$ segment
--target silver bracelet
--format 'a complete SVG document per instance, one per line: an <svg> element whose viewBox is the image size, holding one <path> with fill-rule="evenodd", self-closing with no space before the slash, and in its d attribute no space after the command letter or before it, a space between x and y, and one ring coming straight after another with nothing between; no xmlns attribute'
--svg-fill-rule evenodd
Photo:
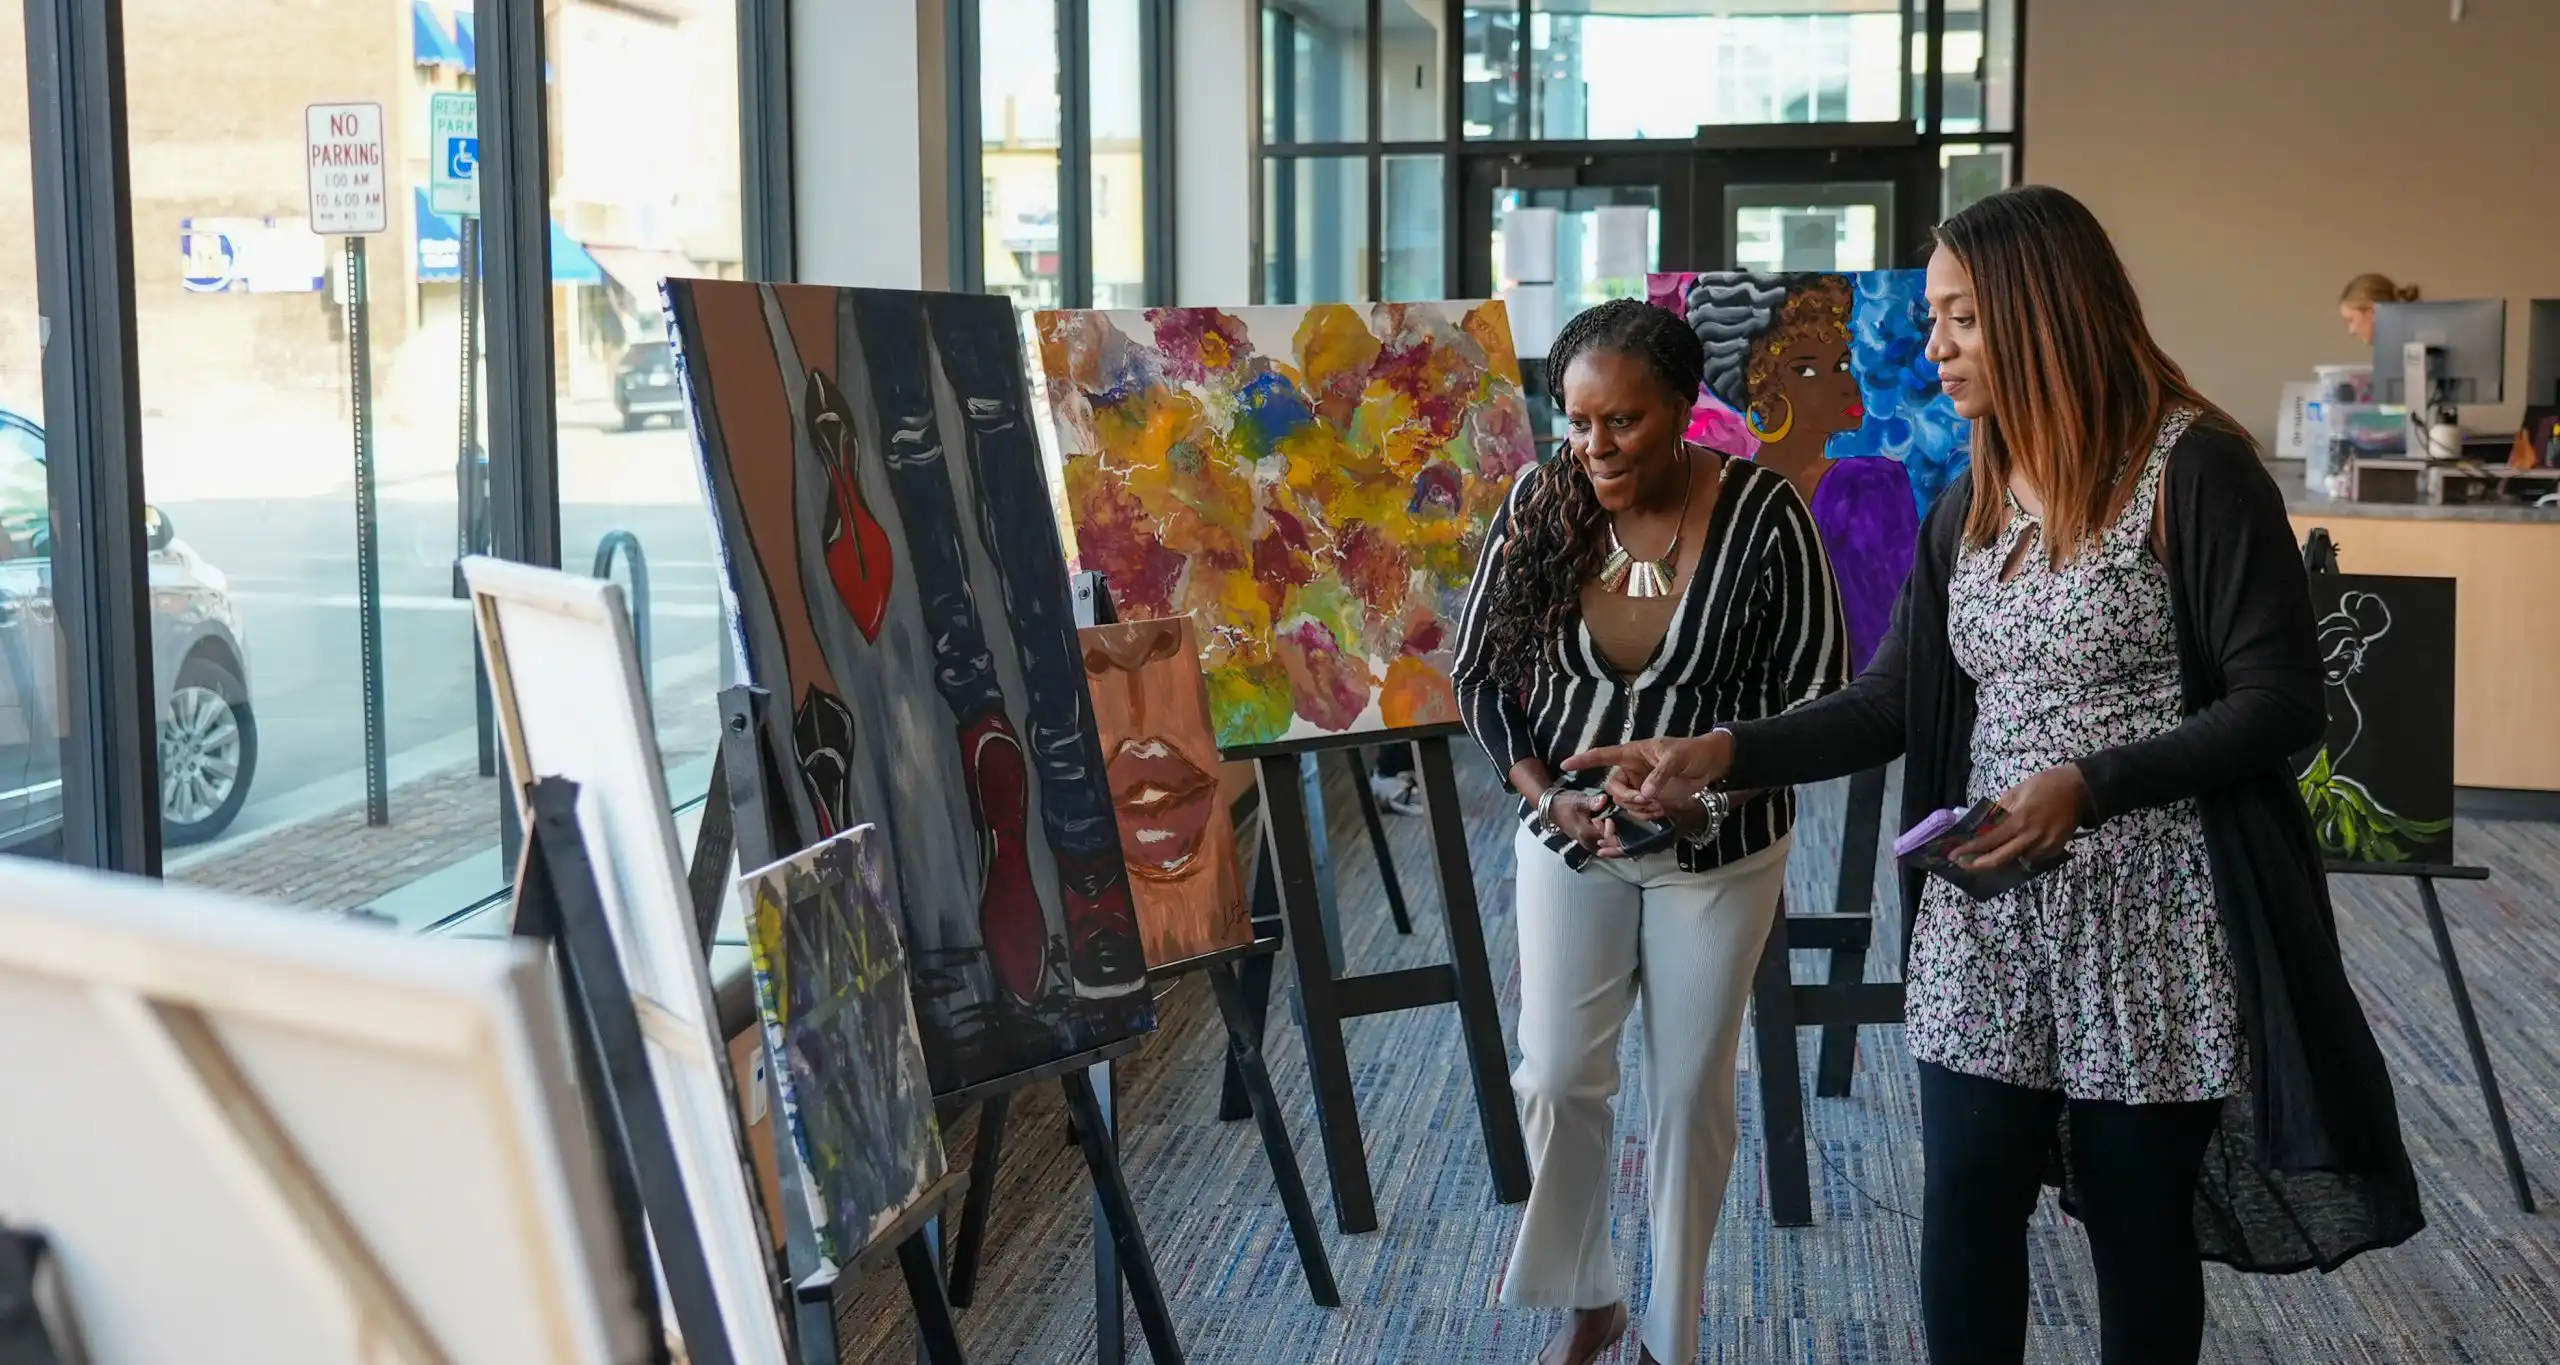
<svg viewBox="0 0 2560 1365"><path fill-rule="evenodd" d="M1699 844L1711 844L1716 841L1723 825L1731 813L1731 800L1722 790L1709 788L1700 791L1696 798L1705 813L1705 824L1691 841Z"/></svg>
<svg viewBox="0 0 2560 1365"><path fill-rule="evenodd" d="M1565 790L1563 783L1551 783L1541 793L1534 804L1534 813L1538 822L1551 828L1555 827L1551 812L1553 803L1557 796Z"/></svg>

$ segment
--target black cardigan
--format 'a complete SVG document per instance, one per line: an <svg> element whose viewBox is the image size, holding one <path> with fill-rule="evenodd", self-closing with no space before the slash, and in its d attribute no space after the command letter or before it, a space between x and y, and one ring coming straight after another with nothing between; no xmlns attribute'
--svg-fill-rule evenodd
<svg viewBox="0 0 2560 1365"><path fill-rule="evenodd" d="M2323 866L2289 761L2320 738L2326 724L2322 680L2307 582L2277 488L2240 432L2201 420L2172 450L2166 480L2166 552L2185 719L2167 734L2080 757L2095 824L2134 810L2194 797L2204 826L2217 904L2228 936L2251 1065L2251 1087L2227 1106L2200 1182L2195 1223L2202 1255L2247 1271L2278 1273L2337 1266L2362 1251L2401 1243L2425 1226L2414 1177L2401 1139L2391 1081L2341 962ZM1972 494L1969 476L1950 485L1933 507L1889 633L1866 670L1847 689L1772 719L1737 725L1731 786L1753 788L1827 780L1905 757L1902 827L1966 800L1976 685L1954 660L1947 637L1948 588ZM1921 873L1902 871L1906 932L1921 906ZM2072 1203L2066 1145L2057 1141L2050 1174Z"/></svg>

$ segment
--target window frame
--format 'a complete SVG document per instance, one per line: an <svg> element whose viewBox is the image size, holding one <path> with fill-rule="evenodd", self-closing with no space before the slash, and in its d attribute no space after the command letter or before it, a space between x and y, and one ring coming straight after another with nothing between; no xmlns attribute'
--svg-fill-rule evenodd
<svg viewBox="0 0 2560 1365"><path fill-rule="evenodd" d="M949 202L949 287L959 292L986 292L983 215L986 211L983 141L980 0L947 0L944 7L946 71L947 191ZM1058 49L1060 106L1059 191L1059 307L1084 308L1093 306L1093 245L1097 208L1093 184L1091 0L1054 0ZM1135 0L1139 14L1142 258L1142 295L1147 306L1162 306L1174 296L1173 150L1177 0Z"/></svg>

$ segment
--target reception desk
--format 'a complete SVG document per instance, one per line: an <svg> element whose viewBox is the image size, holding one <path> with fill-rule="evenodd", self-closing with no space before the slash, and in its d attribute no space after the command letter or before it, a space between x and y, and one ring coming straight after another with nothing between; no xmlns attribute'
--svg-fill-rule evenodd
<svg viewBox="0 0 2560 1365"><path fill-rule="evenodd" d="M2309 499L2302 490L2299 465L2274 465L2298 542L2315 526L2329 530L2344 572L2447 577L2457 580L2455 781L2460 787L2560 794L2560 510L2504 506L2437 506L2359 503Z"/></svg>

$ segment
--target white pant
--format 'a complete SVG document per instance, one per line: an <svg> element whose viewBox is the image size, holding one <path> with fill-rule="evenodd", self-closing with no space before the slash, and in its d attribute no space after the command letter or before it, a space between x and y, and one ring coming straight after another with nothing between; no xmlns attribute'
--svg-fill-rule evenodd
<svg viewBox="0 0 2560 1365"><path fill-rule="evenodd" d="M1781 892L1791 837L1739 863L1704 873L1684 873L1670 850L1633 860L1594 860L1579 874L1523 827L1515 840L1517 920L1522 977L1519 1040L1522 1061L1514 1074L1535 1178L1500 1295L1507 1304L1551 1308L1593 1308L1624 1298L1609 1237L1620 1036L1630 1008L1640 997L1645 1011L1643 1062L1648 1114L1648 1177L1653 1268L1642 1330L1643 1344L1663 1365L1684 1365L1696 1357L1706 1261L1736 1148L1736 1055L1750 983Z"/></svg>

